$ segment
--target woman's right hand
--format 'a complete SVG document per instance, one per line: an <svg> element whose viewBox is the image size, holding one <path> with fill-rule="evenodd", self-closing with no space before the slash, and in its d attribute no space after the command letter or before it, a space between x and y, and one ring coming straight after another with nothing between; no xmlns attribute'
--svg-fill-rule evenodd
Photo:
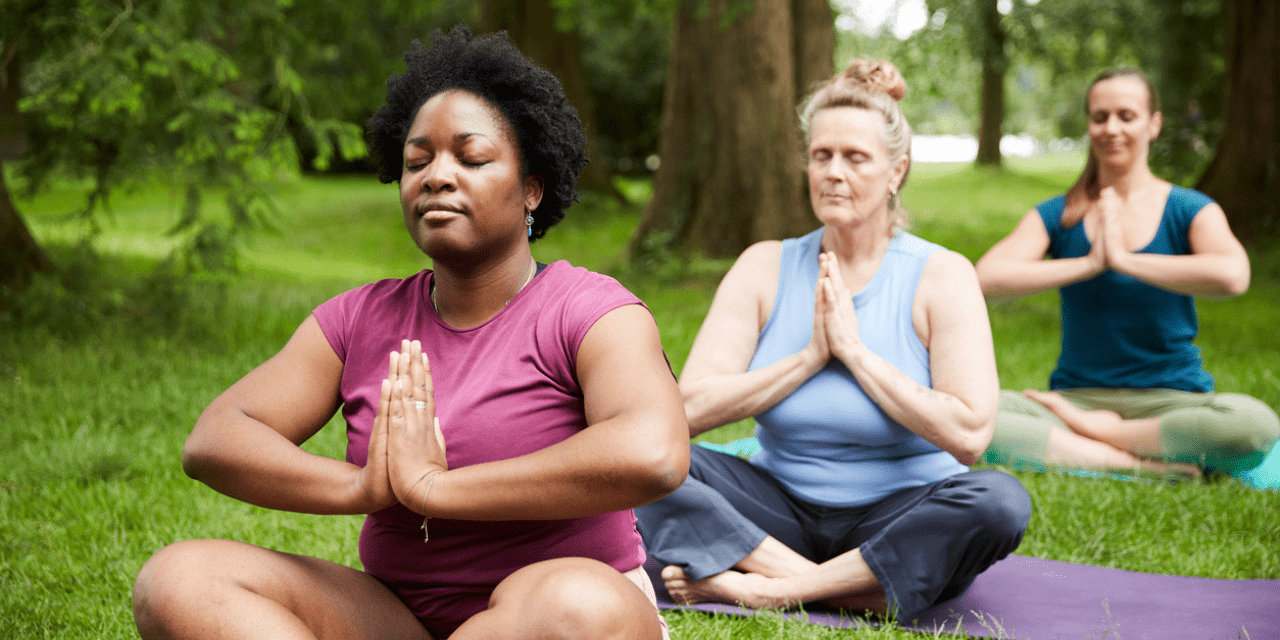
<svg viewBox="0 0 1280 640"><path fill-rule="evenodd" d="M389 483L396 498L409 509L422 514L424 508L431 479L448 469L445 441L435 414L433 388L428 360L418 341L408 342L402 341L402 352L392 354L392 370L389 376L390 396L387 425L387 468Z"/></svg>
<svg viewBox="0 0 1280 640"><path fill-rule="evenodd" d="M828 275L828 261L820 259L819 273L815 287L812 338L801 354L809 362L818 363L818 369L823 368L831 356L827 332L827 326L829 310L824 293L824 281Z"/></svg>
<svg viewBox="0 0 1280 640"><path fill-rule="evenodd" d="M389 377L382 382L378 407L369 441L366 465L359 472L359 483L363 493L373 507L370 511L379 510L395 502L396 497L390 482L388 466L387 445L392 383L397 365L397 355L392 355Z"/></svg>

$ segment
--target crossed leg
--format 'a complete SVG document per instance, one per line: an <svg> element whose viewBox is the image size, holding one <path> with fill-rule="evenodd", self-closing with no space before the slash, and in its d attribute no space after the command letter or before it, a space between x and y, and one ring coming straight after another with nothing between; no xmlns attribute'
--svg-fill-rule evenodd
<svg viewBox="0 0 1280 640"><path fill-rule="evenodd" d="M811 561L770 536L732 569L700 580L689 580L682 568L676 565L665 567L661 575L668 590L674 599L687 603L708 601L737 603L754 608L786 608L809 602L817 602L842 609L883 613L887 610L887 601L883 589L857 548L820 564Z"/></svg>
<svg viewBox="0 0 1280 640"><path fill-rule="evenodd" d="M1151 472L1196 477L1200 475L1200 469L1192 464L1160 462L1160 417L1127 420L1114 411L1081 409L1056 392L1026 390L1022 394L1042 405L1060 419L1070 430L1051 429L1045 457L1047 463L1072 467L1100 467L1120 469L1145 469Z"/></svg>
<svg viewBox="0 0 1280 640"><path fill-rule="evenodd" d="M431 636L393 592L367 573L328 561L274 551L239 542L220 540L200 540L177 543L161 550L143 566L134 588L134 615L141 637L148 639L263 638L284 639L386 639L431 640ZM517 571L500 584L490 599L489 608L468 620L451 637L461 640L472 638L618 638L658 640L663 634L654 607L635 584L605 564L575 557L536 563Z"/></svg>

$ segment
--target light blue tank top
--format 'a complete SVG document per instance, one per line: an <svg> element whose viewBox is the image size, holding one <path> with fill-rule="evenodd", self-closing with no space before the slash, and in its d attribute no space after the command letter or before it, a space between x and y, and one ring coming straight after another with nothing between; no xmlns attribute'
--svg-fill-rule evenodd
<svg viewBox="0 0 1280 640"><path fill-rule="evenodd" d="M751 462L768 471L797 496L816 504L835 507L850 507L871 504L895 492L934 482L967 470L954 457L894 421L869 398L848 369L834 357L825 368L776 405L756 416L756 434L763 449ZM930 255L943 247L904 232L895 236L870 283L853 297L861 339L871 350L923 386L930 387L929 354L915 332L912 320L912 308L921 274ZM814 294L823 228L783 243L779 280L773 310L761 334L749 370L761 369L804 349L812 337Z"/></svg>

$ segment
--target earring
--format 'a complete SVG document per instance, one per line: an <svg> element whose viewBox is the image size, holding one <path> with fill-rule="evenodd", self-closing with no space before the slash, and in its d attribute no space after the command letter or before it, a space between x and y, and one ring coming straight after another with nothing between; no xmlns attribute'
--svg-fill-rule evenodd
<svg viewBox="0 0 1280 640"><path fill-rule="evenodd" d="M528 228L528 237L532 237L532 224L534 223L534 219L530 211L526 209L526 214L525 221Z"/></svg>
<svg viewBox="0 0 1280 640"><path fill-rule="evenodd" d="M889 198L888 205L890 210L893 210L897 208L897 189L890 187L889 190Z"/></svg>

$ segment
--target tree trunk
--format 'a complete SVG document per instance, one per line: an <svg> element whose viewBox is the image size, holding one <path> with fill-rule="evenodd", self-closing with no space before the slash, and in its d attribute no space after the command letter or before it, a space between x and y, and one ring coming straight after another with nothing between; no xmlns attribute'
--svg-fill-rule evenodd
<svg viewBox="0 0 1280 640"><path fill-rule="evenodd" d="M1280 6L1272 0L1232 0L1227 3L1224 91L1222 117L1222 134L1213 159L1196 186L1223 206L1234 232L1243 240L1252 244L1261 239L1275 236L1280 227L1280 71L1278 38L1280 34Z"/></svg>
<svg viewBox="0 0 1280 640"><path fill-rule="evenodd" d="M3 163L0 163L0 286L20 288L26 285L35 271L49 271L53 269L53 264L31 235L27 227L13 205L4 178Z"/></svg>
<svg viewBox="0 0 1280 640"><path fill-rule="evenodd" d="M587 139L586 155L592 160L584 170L579 182L580 188L613 193L609 168L595 153L596 124L594 110L581 59L582 43L577 30L562 32L556 29L556 15L551 0L484 0L480 3L481 15L480 30L487 33L505 30L516 47L533 61L550 71L560 80L569 102L577 111Z"/></svg>
<svg viewBox="0 0 1280 640"><path fill-rule="evenodd" d="M1004 115L1004 81L1008 63L1005 45L1006 36L1002 26L996 0L986 0L980 8L983 38L982 51L982 77L980 117L976 163L981 166L1000 166L1002 161L1000 146Z"/></svg>
<svg viewBox="0 0 1280 640"><path fill-rule="evenodd" d="M710 257L734 257L752 242L800 235L818 226L808 205L803 170L803 146L795 110L805 88L831 74L835 25L824 0L758 0L750 4L723 0L685 1L678 7L674 23L659 146L661 164L655 178L654 196L645 210L630 245L633 255L659 245L682 251L699 251Z"/></svg>
<svg viewBox="0 0 1280 640"><path fill-rule="evenodd" d="M53 268L52 263L34 239L13 205L4 177L3 160L17 158L25 153L27 142L17 105L21 94L20 79L20 66L16 56L16 42L11 42L0 54L0 286L23 287L35 270L49 271Z"/></svg>

